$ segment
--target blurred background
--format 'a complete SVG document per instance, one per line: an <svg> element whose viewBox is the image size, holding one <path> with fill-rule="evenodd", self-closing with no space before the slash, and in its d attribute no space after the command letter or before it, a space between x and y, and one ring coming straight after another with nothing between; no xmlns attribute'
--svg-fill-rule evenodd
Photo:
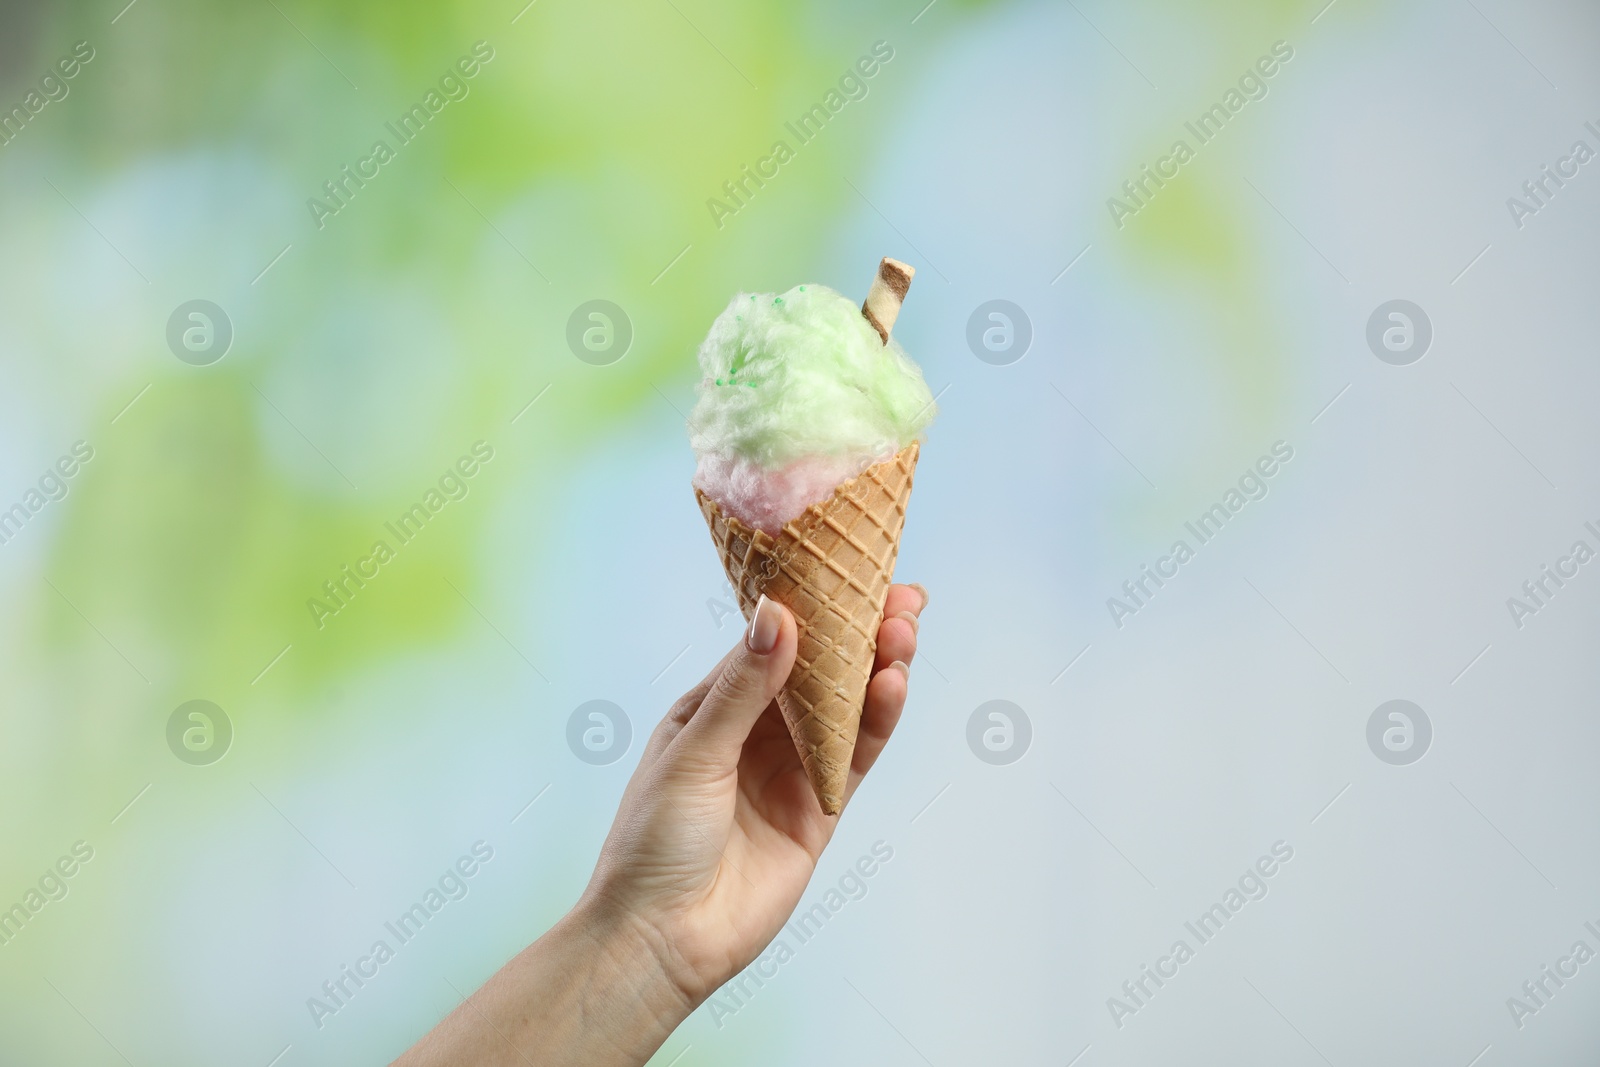
<svg viewBox="0 0 1600 1067"><path fill-rule="evenodd" d="M1595 713L1600 534L1596 241L1600 234L1600 10L1579 0L727 4L696 0L423 4L7 2L0 9L0 841L0 1064L351 1065L395 1057L576 900L647 731L737 638L740 623L689 488L696 343L732 294L813 282L862 296L882 254L918 268L897 333L937 394L898 571L932 590L910 704L894 743L854 803L804 899L830 916L783 961L708 1002L662 1049L655 1064L1578 1064L1600 1047L1600 728ZM847 896L826 893L874 849L892 856ZM403 942L386 927L420 901L432 918ZM459 858L489 852L470 878L440 880Z"/></svg>

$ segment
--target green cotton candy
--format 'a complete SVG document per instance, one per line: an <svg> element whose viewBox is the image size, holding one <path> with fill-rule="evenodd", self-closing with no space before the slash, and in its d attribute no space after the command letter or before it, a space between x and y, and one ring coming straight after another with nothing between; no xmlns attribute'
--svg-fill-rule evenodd
<svg viewBox="0 0 1600 1067"><path fill-rule="evenodd" d="M910 444L932 420L937 410L920 370L892 338L887 347L853 301L824 286L802 285L780 295L739 293L715 321L697 353L703 378L689 424L691 442L698 456L777 470L799 460L822 458L863 467Z"/></svg>

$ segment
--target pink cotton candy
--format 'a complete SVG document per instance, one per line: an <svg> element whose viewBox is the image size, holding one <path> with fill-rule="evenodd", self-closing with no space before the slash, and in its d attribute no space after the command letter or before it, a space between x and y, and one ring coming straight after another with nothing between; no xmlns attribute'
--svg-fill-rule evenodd
<svg viewBox="0 0 1600 1067"><path fill-rule="evenodd" d="M704 455L699 460L693 484L722 507L725 512L752 528L777 535L786 523L798 517L811 505L825 500L844 482L858 475L869 466L893 457L891 452L863 463L845 457L819 456L804 457L775 470L769 470L756 463L744 459L732 460L718 455Z"/></svg>

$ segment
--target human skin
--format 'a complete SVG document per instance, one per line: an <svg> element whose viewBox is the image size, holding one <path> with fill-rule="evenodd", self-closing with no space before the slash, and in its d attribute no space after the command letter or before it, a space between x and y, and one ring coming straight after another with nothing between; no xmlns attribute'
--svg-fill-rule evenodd
<svg viewBox="0 0 1600 1067"><path fill-rule="evenodd" d="M822 813L775 700L794 662L798 633L791 613L764 597L742 641L694 688L677 702L657 726L626 789L592 877L576 906L395 1062L395 1067L633 1067L644 1064L681 1022L712 993L756 958L791 915L840 819ZM845 798L845 806L884 748L903 710L925 589L895 584L888 593Z"/></svg>

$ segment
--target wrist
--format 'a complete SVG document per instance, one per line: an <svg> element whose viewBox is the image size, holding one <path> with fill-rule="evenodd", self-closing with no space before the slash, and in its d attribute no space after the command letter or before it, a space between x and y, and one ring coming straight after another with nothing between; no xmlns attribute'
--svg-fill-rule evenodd
<svg viewBox="0 0 1600 1067"><path fill-rule="evenodd" d="M586 895L586 899L512 960L462 1006L395 1063L409 1067L527 1067L637 1067L646 1063L698 1003L675 982L661 950L662 939L624 912Z"/></svg>
<svg viewBox="0 0 1600 1067"><path fill-rule="evenodd" d="M625 907L597 895L588 894L539 941L550 940L552 949L573 959L574 992L579 999L586 1027L598 1027L617 1047L643 1052L637 1062L643 1063L710 993L701 991L689 967L685 966L659 928Z"/></svg>

